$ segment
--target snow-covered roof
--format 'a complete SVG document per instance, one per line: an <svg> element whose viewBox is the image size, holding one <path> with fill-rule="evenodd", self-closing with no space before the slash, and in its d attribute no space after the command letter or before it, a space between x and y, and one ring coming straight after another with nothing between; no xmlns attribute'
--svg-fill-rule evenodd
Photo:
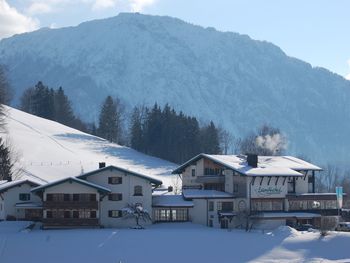
<svg viewBox="0 0 350 263"><path fill-rule="evenodd" d="M255 168L248 165L245 155L211 155L202 153L193 158L182 165L173 171L174 174L178 173L182 173L185 168L190 165L202 158L206 158L224 166L228 168L236 171L242 174L249 176L304 176L303 174L297 171L310 170L314 170L318 171L323 169L317 166L297 158L290 156L258 156L258 167Z"/></svg>
<svg viewBox="0 0 350 263"><path fill-rule="evenodd" d="M272 218L270 219L277 218L312 218L321 217L321 214L302 212L264 212L253 216L251 217L258 218Z"/></svg>
<svg viewBox="0 0 350 263"><path fill-rule="evenodd" d="M0 184L0 192L6 191L7 190L13 187L26 183L31 185L32 186L36 186L40 185L30 180L24 179L20 179L22 180L8 181L4 183Z"/></svg>
<svg viewBox="0 0 350 263"><path fill-rule="evenodd" d="M214 190L208 190L190 189L184 189L182 192L184 198L187 199L193 199L210 198L214 199L227 198L231 198L235 197L231 194L225 192Z"/></svg>
<svg viewBox="0 0 350 263"><path fill-rule="evenodd" d="M191 201L184 200L183 196L181 195L154 195L156 196L152 196L152 206L155 207L193 207L193 202Z"/></svg>
<svg viewBox="0 0 350 263"><path fill-rule="evenodd" d="M138 173L134 171L120 167L119 167L111 165L106 167L98 169L97 169L93 171L77 176L77 178L83 178L85 179L87 177L106 170L116 170L120 171L136 176L144 179L149 181L154 184L158 185L162 185L162 181L146 175Z"/></svg>
<svg viewBox="0 0 350 263"><path fill-rule="evenodd" d="M100 191L109 193L112 191L109 189L104 187L97 184L92 183L85 180L80 179L75 177L68 177L70 178L66 178L53 182L43 185L37 187L32 189L32 190L30 191L35 192L41 191L47 188L53 187L53 186L61 184L66 182L67 181L73 181L96 189Z"/></svg>

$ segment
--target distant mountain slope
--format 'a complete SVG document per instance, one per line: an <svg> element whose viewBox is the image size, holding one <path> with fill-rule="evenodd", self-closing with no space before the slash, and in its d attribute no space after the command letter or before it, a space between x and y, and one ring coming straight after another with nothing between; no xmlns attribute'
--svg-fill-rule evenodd
<svg viewBox="0 0 350 263"><path fill-rule="evenodd" d="M169 103L177 109L198 117L203 120L213 120L227 129L237 136L242 136L264 123L272 124L286 133L290 141L289 146L289 154L303 154L315 161L323 163L330 162L347 163L350 158L350 102L350 82L339 76L321 68L313 68L308 64L285 55L281 49L267 42L255 41L244 35L195 26L174 18L124 13L112 18L83 23L79 26L59 29L44 29L34 32L15 36L0 42L0 61L8 66L11 82L18 96L27 87L41 80L51 86L62 85L72 99L76 108L84 119L95 119L102 100L107 94L118 96L124 100L129 107L139 103L152 104L156 101L161 104Z"/></svg>
<svg viewBox="0 0 350 263"><path fill-rule="evenodd" d="M86 172L97 169L99 162L106 162L106 165L116 165L132 171L142 173L161 180L165 186L172 185L174 176L170 173L176 166L175 164L140 153L132 149L108 142L103 139L83 133L58 123L34 116L12 108L7 107L8 114L7 121L7 127L12 145L19 158L19 162L16 167L21 167L25 171L22 176L30 178L40 183L48 182L67 177L80 175L82 171Z"/></svg>

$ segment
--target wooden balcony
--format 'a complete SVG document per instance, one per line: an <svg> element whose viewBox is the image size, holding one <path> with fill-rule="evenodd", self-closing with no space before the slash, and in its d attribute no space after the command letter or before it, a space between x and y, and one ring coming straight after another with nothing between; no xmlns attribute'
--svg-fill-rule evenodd
<svg viewBox="0 0 350 263"><path fill-rule="evenodd" d="M42 220L44 228L53 227L98 227L99 225L99 220L96 218L43 218L43 220Z"/></svg>
<svg viewBox="0 0 350 263"><path fill-rule="evenodd" d="M209 176L198 176L196 179L196 183L223 183L221 184L225 183L225 177L220 175L211 175Z"/></svg>
<svg viewBox="0 0 350 263"><path fill-rule="evenodd" d="M96 201L44 201L43 204L43 208L46 209L92 209L97 210L98 208L98 202Z"/></svg>

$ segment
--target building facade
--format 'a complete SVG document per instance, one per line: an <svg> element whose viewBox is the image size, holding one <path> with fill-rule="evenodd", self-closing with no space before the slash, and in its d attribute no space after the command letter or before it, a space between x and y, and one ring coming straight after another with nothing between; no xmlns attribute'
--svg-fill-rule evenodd
<svg viewBox="0 0 350 263"><path fill-rule="evenodd" d="M123 208L125 208L130 204L137 204L141 206L151 214L152 212L152 189L162 184L162 182L153 178L117 167L113 166L109 166L75 177L67 178L37 187L30 190L42 198L43 215L42 220L44 228L83 227L115 227L120 228L133 226L136 221L132 218L126 218L123 213ZM149 224L153 222L145 222Z"/></svg>
<svg viewBox="0 0 350 263"><path fill-rule="evenodd" d="M194 206L190 213L193 222L209 226L227 228L241 227L247 224L251 227L264 228L272 228L282 224L287 224L291 225L307 223L319 226L321 216L336 216L338 212L336 193L315 193L315 175L323 169L297 158L289 156L225 155L216 155L200 154L185 163L172 172L179 175L182 179L183 185L183 198L193 201ZM344 205L348 205L347 198ZM226 195L225 199L221 198Z"/></svg>
<svg viewBox="0 0 350 263"><path fill-rule="evenodd" d="M0 185L0 220L40 220L42 216L42 210L41 199L30 191L32 188L38 186L38 184L32 181L28 180L18 180L16 181L3 181Z"/></svg>

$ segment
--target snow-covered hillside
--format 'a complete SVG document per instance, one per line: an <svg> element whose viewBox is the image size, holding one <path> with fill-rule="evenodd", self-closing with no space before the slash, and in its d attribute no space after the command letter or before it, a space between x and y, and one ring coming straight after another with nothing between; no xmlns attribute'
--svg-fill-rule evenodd
<svg viewBox="0 0 350 263"><path fill-rule="evenodd" d="M312 68L309 64L285 55L281 49L267 42L255 41L244 35L227 32L219 32L212 28L204 28L192 25L175 18L122 13L112 18L83 23L79 26L59 29L42 29L35 32L18 35L0 41L0 61L8 67L11 82L18 96L28 87L40 80L52 87L62 86L73 101L74 106L84 119L94 120L102 100L108 95L119 96L130 107L136 104L152 104L156 101L161 105L168 102L177 109L198 117L203 120L213 120L227 129L236 136L242 136L265 123L271 124L285 132L289 139L289 154L306 156L313 161L320 164L331 162L346 164L350 158L350 139L350 82L342 77L320 68Z"/></svg>
<svg viewBox="0 0 350 263"><path fill-rule="evenodd" d="M153 157L138 152L132 149L108 142L104 139L86 134L58 123L34 116L12 108L6 107L8 113L7 122L8 136L19 161L16 166L24 171L21 175L24 178L29 178L40 183L44 183L71 176L76 176L82 173L97 169L99 162L106 162L106 165L116 165L132 171L142 173L154 177L163 181L164 186L173 185L174 181L171 172L176 166L175 164Z"/></svg>

